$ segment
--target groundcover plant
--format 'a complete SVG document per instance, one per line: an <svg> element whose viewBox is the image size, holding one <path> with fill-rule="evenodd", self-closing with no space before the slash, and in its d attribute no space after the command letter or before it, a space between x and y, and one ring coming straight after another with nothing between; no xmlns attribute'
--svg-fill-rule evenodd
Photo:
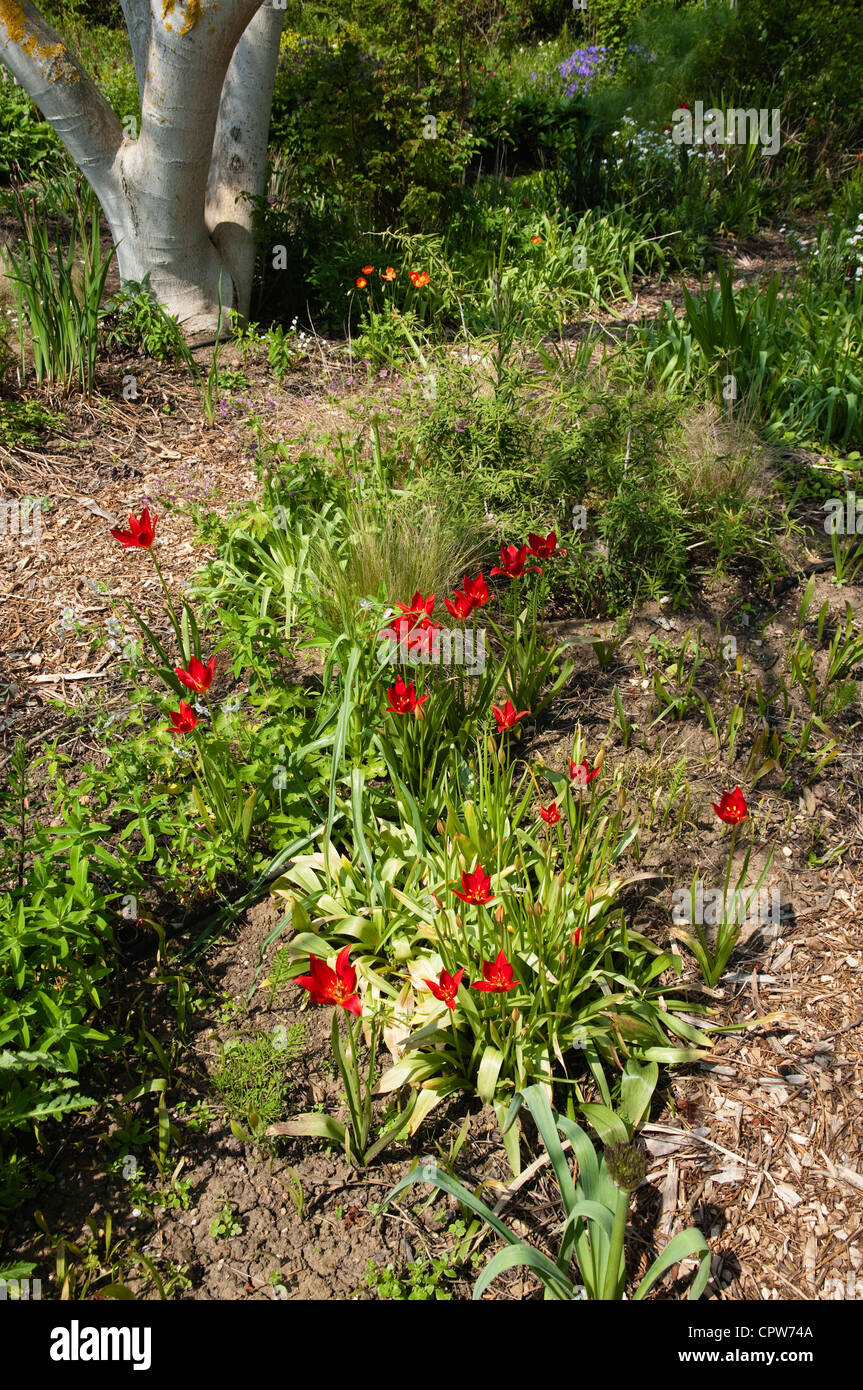
<svg viewBox="0 0 863 1390"><path fill-rule="evenodd" d="M3 1299L738 1302L861 1297L859 902L863 547L863 105L844 73L863 53L863 19L828 0L541 3L258 4L256 0L79 0L61 5L0 0L0 1282Z"/></svg>

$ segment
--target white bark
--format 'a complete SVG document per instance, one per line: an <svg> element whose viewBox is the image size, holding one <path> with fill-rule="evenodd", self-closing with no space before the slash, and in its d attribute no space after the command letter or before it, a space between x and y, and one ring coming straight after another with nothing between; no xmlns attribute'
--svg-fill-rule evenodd
<svg viewBox="0 0 863 1390"><path fill-rule="evenodd" d="M20 81L62 139L99 197L117 247L121 279L140 281L148 273L154 293L190 334L213 333L232 307L247 312L254 253L251 241L251 205L239 194L263 192L270 103L284 13L256 0L122 0L142 96L141 132L136 140L125 138L116 117L79 64L28 0L0 0L0 58Z"/></svg>
<svg viewBox="0 0 863 1390"><path fill-rule="evenodd" d="M211 237L233 278L238 310L246 318L251 294L255 254L252 232L253 206L243 194L264 192L267 167L267 141L280 38L286 12L263 5L245 30L235 50L222 89L205 206L205 220ZM249 101L249 92L258 94L257 101Z"/></svg>

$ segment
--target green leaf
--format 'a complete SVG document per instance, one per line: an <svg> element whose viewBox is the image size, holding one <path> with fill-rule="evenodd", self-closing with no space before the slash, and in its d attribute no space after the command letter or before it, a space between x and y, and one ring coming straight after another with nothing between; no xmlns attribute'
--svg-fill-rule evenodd
<svg viewBox="0 0 863 1390"><path fill-rule="evenodd" d="M581 1103L580 1108L585 1117L597 1133L604 1144L609 1145L621 1141L627 1141L630 1137L625 1123L610 1107L594 1102Z"/></svg>
<svg viewBox="0 0 863 1390"><path fill-rule="evenodd" d="M492 1281L507 1269L518 1266L529 1268L538 1274L549 1295L556 1300L571 1300L576 1298L576 1291L571 1281L541 1252L526 1244L520 1243L500 1251L490 1259L476 1280L472 1296L474 1300L478 1300Z"/></svg>
<svg viewBox="0 0 863 1390"><path fill-rule="evenodd" d="M702 1233L693 1227L674 1237L650 1267L633 1295L633 1300L641 1300L664 1272L679 1261L697 1255L699 1259L699 1269L687 1296L690 1301L699 1298L705 1287L710 1273L710 1252L709 1247Z"/></svg>

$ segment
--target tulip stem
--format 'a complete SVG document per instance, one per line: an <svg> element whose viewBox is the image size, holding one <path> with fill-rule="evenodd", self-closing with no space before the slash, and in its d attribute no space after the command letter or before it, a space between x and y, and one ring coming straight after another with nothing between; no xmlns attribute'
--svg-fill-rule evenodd
<svg viewBox="0 0 863 1390"><path fill-rule="evenodd" d="M180 649L183 661L188 662L192 652L187 653L183 645L182 634L182 629L177 617L173 602L155 552L152 548L150 554L158 577L165 595L173 625Z"/></svg>

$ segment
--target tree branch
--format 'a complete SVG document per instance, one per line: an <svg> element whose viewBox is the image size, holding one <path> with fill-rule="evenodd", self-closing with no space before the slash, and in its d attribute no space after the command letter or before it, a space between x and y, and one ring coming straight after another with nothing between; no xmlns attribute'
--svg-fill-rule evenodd
<svg viewBox="0 0 863 1390"><path fill-rule="evenodd" d="M139 92L142 96L144 90L151 29L151 13L149 0L120 0L131 44Z"/></svg>
<svg viewBox="0 0 863 1390"><path fill-rule="evenodd" d="M112 167L123 140L123 130L115 114L77 59L29 0L0 0L0 59L18 80L56 132L102 201L116 191Z"/></svg>
<svg viewBox="0 0 863 1390"><path fill-rule="evenodd" d="M237 295L237 308L244 317L248 311L253 276L255 250L252 236L253 206L246 194L260 196L264 191L267 163L267 144L273 89L285 12L264 3L256 13L237 44L222 89L207 190L205 220L212 239L231 272Z"/></svg>

